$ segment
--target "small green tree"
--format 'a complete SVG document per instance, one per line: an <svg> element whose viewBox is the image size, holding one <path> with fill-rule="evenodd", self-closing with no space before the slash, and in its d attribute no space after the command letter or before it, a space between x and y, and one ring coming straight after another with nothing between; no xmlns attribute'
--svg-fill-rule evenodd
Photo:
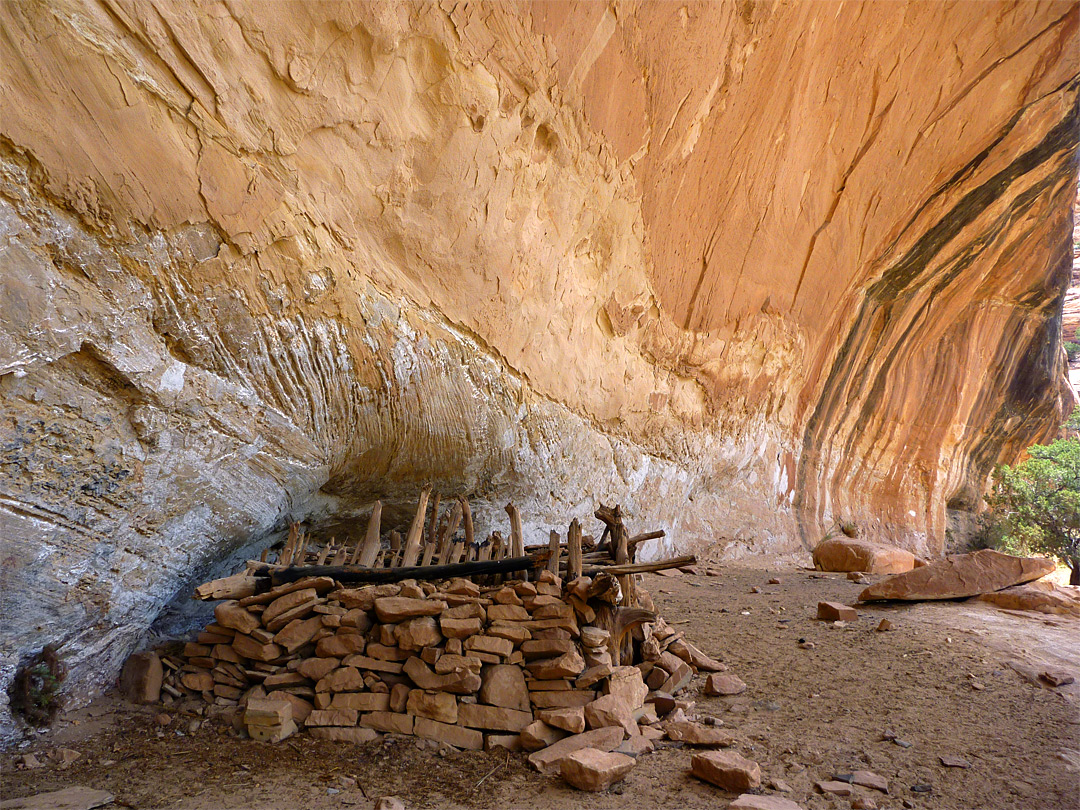
<svg viewBox="0 0 1080 810"><path fill-rule="evenodd" d="M1014 466L1002 465L995 470L992 490L985 498L1000 523L1006 548L1019 553L1042 553L1054 556L1071 569L1070 584L1080 586L1080 439L1072 437L1057 440L1048 445L1034 445L1028 449L1028 459ZM1080 421L1080 408L1069 418L1069 427Z"/></svg>

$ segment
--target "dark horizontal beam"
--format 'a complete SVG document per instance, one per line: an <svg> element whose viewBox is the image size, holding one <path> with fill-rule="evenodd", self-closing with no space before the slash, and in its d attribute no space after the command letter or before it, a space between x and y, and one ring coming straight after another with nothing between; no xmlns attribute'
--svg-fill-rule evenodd
<svg viewBox="0 0 1080 810"><path fill-rule="evenodd" d="M343 583L357 583L374 584L394 582L410 579L419 580L431 580L480 575L510 573L538 567L546 563L546 549L545 553L493 561L483 561L452 564L387 568L371 568L355 565L334 566L312 565L281 567L263 563L249 563L249 569L254 576L269 579L274 586L296 581L303 578L326 576Z"/></svg>

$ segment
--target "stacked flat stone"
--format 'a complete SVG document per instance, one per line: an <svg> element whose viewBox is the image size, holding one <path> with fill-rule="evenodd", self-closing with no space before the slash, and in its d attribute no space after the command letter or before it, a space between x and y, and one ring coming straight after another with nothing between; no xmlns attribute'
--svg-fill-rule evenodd
<svg viewBox="0 0 1080 810"><path fill-rule="evenodd" d="M658 724L656 701L645 702L652 682L664 687L661 704L690 681L691 665L671 652L682 637L660 620L650 627L641 649L646 658L635 666L612 667L608 631L585 623L596 616L583 597L592 581L584 577L566 586L553 574L544 570L535 582L517 581L483 588L468 579L345 587L327 577L311 577L215 606L215 620L178 654L163 655L165 700L199 696L216 706L248 708L243 718L250 736L273 743L299 727L315 737L354 742L372 741L385 733L413 735L466 749L503 748L530 751L536 768L557 774L560 759L577 750L612 751L627 737L641 736L641 725Z"/></svg>

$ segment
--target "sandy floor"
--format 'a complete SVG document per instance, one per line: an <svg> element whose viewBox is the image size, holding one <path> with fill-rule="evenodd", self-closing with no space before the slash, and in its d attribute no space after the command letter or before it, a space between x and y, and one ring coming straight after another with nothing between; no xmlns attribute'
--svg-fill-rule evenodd
<svg viewBox="0 0 1080 810"><path fill-rule="evenodd" d="M815 575L787 563L758 568L725 566L720 577L647 575L646 583L663 615L708 652L727 662L749 685L749 691L732 699L696 696L698 711L716 715L739 737L738 751L760 763L764 781L784 779L793 787L789 797L808 809L850 808L851 799L821 796L813 783L840 773L867 768L890 780L890 795L856 787L857 795L873 797L880 808L1074 810L1080 805L1080 683L1053 690L1031 681L1046 663L1080 674L1080 620L1009 613L973 602L863 608L859 621L841 629L814 620L816 603L823 599L852 602L860 587L837 575ZM302 734L274 747L235 738L211 722L189 732L198 716L178 714L171 728L161 732L153 723L154 711L106 699L68 716L56 731L42 735L30 748L44 761L46 752L63 745L83 753L69 766L16 771L11 753L0 758L4 799L78 784L107 789L116 795L119 806L141 808L368 808L376 796L399 795L409 808L717 808L735 797L687 776L691 750L673 745L641 758L628 779L605 794L585 794L533 771L521 755L434 751L409 738L357 746L314 741ZM958 756L970 761L970 769L943 768L939 756ZM897 628L884 634L873 630L883 616ZM911 747L883 740L884 731L893 731ZM799 647L800 638L815 643L813 650ZM913 792L913 786L930 786L930 792Z"/></svg>

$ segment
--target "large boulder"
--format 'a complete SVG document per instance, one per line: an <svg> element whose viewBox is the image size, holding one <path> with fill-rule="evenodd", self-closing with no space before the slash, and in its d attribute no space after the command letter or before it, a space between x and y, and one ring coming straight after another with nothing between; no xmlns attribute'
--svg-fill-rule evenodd
<svg viewBox="0 0 1080 810"><path fill-rule="evenodd" d="M1062 587L1048 581L1038 581L1006 588L1000 591L982 594L979 599L1005 609L1029 611L1051 614L1080 616L1080 589L1073 587Z"/></svg>
<svg viewBox="0 0 1080 810"><path fill-rule="evenodd" d="M897 548L845 537L828 539L818 544L813 551L813 563L818 570L837 572L862 572L880 574L895 574L907 572L924 563L908 551Z"/></svg>
<svg viewBox="0 0 1080 810"><path fill-rule="evenodd" d="M981 550L967 554L953 555L911 571L893 576L867 587L859 596L859 601L905 600L910 601L952 599L968 597L996 591L1043 577L1055 570L1055 563L1049 558L1028 558L1016 557L990 550Z"/></svg>

